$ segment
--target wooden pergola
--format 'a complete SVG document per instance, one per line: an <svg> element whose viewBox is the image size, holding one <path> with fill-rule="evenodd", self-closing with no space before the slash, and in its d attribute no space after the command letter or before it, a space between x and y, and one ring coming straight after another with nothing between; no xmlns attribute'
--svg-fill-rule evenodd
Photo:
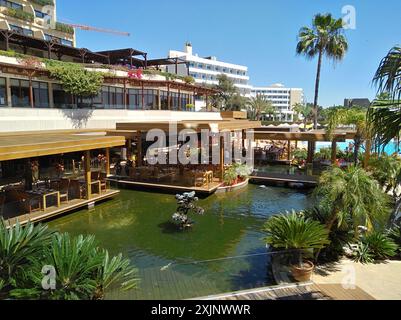
<svg viewBox="0 0 401 320"><path fill-rule="evenodd" d="M284 141L288 141L288 158L290 158L291 150L291 141L304 141L308 142L308 158L307 162L312 164L316 146L316 142L332 142L332 153L331 157L332 163L336 163L337 146L337 142L344 142L350 139L354 139L356 132L354 131L343 131L339 130L335 131L331 136L324 130L314 130L316 131L304 132L292 132L270 131L255 131L254 134L255 140L263 140Z"/></svg>
<svg viewBox="0 0 401 320"><path fill-rule="evenodd" d="M208 130L213 133L241 131L242 133L242 144L244 147L246 136L246 132L262 126L261 121L253 121L237 119L229 119L225 120L215 121L206 120L170 122L165 121L161 122L140 122L118 123L116 125L116 130L107 131L107 136L125 136L129 143L135 138L138 142L138 160L142 159L142 134L154 129L162 130L166 133L168 133L172 125L176 126L178 132L188 129L195 131L196 133L200 133L204 130ZM220 171L223 177L225 164L224 161L224 137L220 136Z"/></svg>
<svg viewBox="0 0 401 320"><path fill-rule="evenodd" d="M87 199L91 199L91 185L90 150L105 149L106 153L107 163L110 164L110 148L125 145L125 138L122 136L106 136L100 132L74 134L69 131L53 131L49 132L38 132L29 134L17 133L0 134L0 161L8 161L62 154L77 152L84 152L84 165L86 186L87 190L86 195ZM106 165L106 174L110 175L109 165Z"/></svg>

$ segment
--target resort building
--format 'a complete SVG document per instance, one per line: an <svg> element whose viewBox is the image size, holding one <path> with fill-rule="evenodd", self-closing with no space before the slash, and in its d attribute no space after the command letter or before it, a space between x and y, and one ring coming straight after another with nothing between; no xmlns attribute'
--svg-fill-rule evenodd
<svg viewBox="0 0 401 320"><path fill-rule="evenodd" d="M44 40L66 46L75 47L76 43L74 28L66 24L61 23L57 21L56 8L56 0L0 0L0 27L3 38L0 41L0 45L15 50L17 46L8 44L9 37L15 34L19 34L37 39ZM39 55L44 54L32 48L23 48L25 54L32 54ZM1 42L7 42L2 45Z"/></svg>
<svg viewBox="0 0 401 320"><path fill-rule="evenodd" d="M180 51L170 50L169 54L169 58L178 58L186 62L186 64L182 64L177 68L174 66L169 65L166 69L170 72L175 72L181 75L188 75L193 77L198 84L217 85L218 82L217 76L223 74L233 81L234 85L238 88L241 95L250 97L251 87L249 83L248 67L240 65L219 61L215 56L201 57L197 54L193 54L193 48L190 43L186 43L185 46L184 51ZM205 101L199 100L197 98L196 107L198 109L205 106Z"/></svg>
<svg viewBox="0 0 401 320"><path fill-rule="evenodd" d="M265 120L283 121L288 122L293 122L294 120L295 113L293 109L296 104L301 104L305 102L304 97L303 89L299 88L287 88L281 84L273 84L272 86L264 87L253 87L251 91L251 96L255 97L259 95L265 96L267 100L271 101L273 106L276 110L276 114L274 115L274 119L268 119L268 116L265 116Z"/></svg>

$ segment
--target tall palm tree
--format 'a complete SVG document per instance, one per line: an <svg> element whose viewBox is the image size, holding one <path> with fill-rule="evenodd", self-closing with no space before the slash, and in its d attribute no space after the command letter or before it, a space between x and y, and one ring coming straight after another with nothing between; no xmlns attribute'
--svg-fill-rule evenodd
<svg viewBox="0 0 401 320"><path fill-rule="evenodd" d="M401 46L396 46L390 50L386 57L383 58L374 77L373 82L378 88L378 97L374 102L369 110L368 117L369 121L372 125L372 131L380 145L386 145L394 138L400 136L401 126Z"/></svg>
<svg viewBox="0 0 401 320"><path fill-rule="evenodd" d="M310 105L306 104L302 104L298 103L294 105L293 109L297 114L302 116L304 125L305 130L306 129L307 123L310 119L312 115L313 108Z"/></svg>
<svg viewBox="0 0 401 320"><path fill-rule="evenodd" d="M320 201L320 206L329 212L326 224L328 229L332 230L336 223L339 227L345 224L352 223L348 227L354 229L358 235L358 226L367 226L369 229L386 224L389 214L389 197L385 194L377 181L367 172L362 168L358 166L352 166L344 170L334 167L323 173L320 178L318 187L315 190L315 195Z"/></svg>
<svg viewBox="0 0 401 320"><path fill-rule="evenodd" d="M314 110L314 124L316 130L317 128L318 106L319 89L321 72L322 62L324 56L329 59L335 61L341 61L344 57L348 49L348 43L344 33L343 23L342 19L334 19L331 14L317 14L314 18L312 24L312 28L304 27L300 29L298 37L298 42L296 50L297 54L306 56L307 58L312 59L318 56L318 63L315 87Z"/></svg>
<svg viewBox="0 0 401 320"><path fill-rule="evenodd" d="M272 105L271 101L267 99L267 97L263 95L257 95L256 97L252 97L248 102L247 104L250 115L253 120L260 120L262 115L266 114L270 116L275 114L275 109Z"/></svg>
<svg viewBox="0 0 401 320"><path fill-rule="evenodd" d="M369 127L366 118L367 111L361 108L335 108L329 111L328 118L328 127L327 131L329 135L332 135L334 132L340 125L351 126L355 128L356 132L354 140L354 164L357 165L359 158L359 151L365 139L370 139Z"/></svg>

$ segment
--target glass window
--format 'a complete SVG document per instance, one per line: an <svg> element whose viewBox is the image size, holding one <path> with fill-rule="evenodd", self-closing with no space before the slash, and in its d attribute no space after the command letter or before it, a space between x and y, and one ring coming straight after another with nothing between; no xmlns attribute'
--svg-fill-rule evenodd
<svg viewBox="0 0 401 320"><path fill-rule="evenodd" d="M54 107L57 108L63 109L67 108L71 108L74 106L75 102L74 103L74 98L70 93L66 93L63 89L61 85L57 84L53 84L52 86L53 92L53 97Z"/></svg>
<svg viewBox="0 0 401 320"><path fill-rule="evenodd" d="M19 10L23 10L23 6L20 4L6 0L0 0L0 6L3 6Z"/></svg>
<svg viewBox="0 0 401 320"><path fill-rule="evenodd" d="M32 107L30 106L29 93L29 81L25 80L13 79L11 79L11 93L12 107Z"/></svg>
<svg viewBox="0 0 401 320"><path fill-rule="evenodd" d="M161 103L161 109L164 110L169 110L168 105L168 92L166 91L161 91L160 95Z"/></svg>
<svg viewBox="0 0 401 320"><path fill-rule="evenodd" d="M34 81L32 82L33 92L34 106L37 108L49 108L49 97L48 84L44 82L38 82Z"/></svg>
<svg viewBox="0 0 401 320"><path fill-rule="evenodd" d="M6 106L7 104L7 96L6 83L6 79L4 78L0 78L0 106Z"/></svg>
<svg viewBox="0 0 401 320"><path fill-rule="evenodd" d="M142 109L141 104L142 106L142 99L140 95L140 90L138 89L130 89L128 90L127 99L128 100L127 102L128 108L131 110L135 110Z"/></svg>
<svg viewBox="0 0 401 320"><path fill-rule="evenodd" d="M67 46L71 46L71 47L73 46L73 42L69 40L61 39L61 44Z"/></svg>

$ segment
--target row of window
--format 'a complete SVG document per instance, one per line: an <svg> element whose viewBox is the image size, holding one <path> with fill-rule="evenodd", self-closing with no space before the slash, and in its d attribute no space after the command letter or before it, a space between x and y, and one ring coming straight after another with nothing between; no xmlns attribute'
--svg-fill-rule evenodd
<svg viewBox="0 0 401 320"><path fill-rule="evenodd" d="M288 90L253 90L252 92L256 94L288 94L291 92Z"/></svg>
<svg viewBox="0 0 401 320"><path fill-rule="evenodd" d="M34 34L32 30L26 28L22 28L22 27L10 24L10 28L11 30L24 35L33 37Z"/></svg>
<svg viewBox="0 0 401 320"><path fill-rule="evenodd" d="M23 10L23 6L22 5L11 1L5 0L0 0L0 6L2 6L18 10Z"/></svg>
<svg viewBox="0 0 401 320"><path fill-rule="evenodd" d="M236 75L245 76L247 75L246 71L239 70L233 69L217 66L206 64L191 62L189 64L190 67L195 68L202 69L219 72L228 73Z"/></svg>
<svg viewBox="0 0 401 320"><path fill-rule="evenodd" d="M157 90L143 90L143 96L141 89L127 89L124 102L124 89L119 87L103 86L101 91L96 97L80 99L64 91L61 85L57 84L53 84L53 101L54 107L64 109L78 106L85 107L107 109L126 109L125 102L128 109L135 110L158 110L159 98ZM11 99L11 103L12 107L31 107L30 98L29 81L17 79L10 79ZM186 110L188 105L192 100L190 94L178 93L174 92L160 91L160 101L162 110ZM32 81L33 95L33 105L37 108L50 108L48 83L44 82ZM7 106L7 95L6 82L5 78L0 78L0 106Z"/></svg>
<svg viewBox="0 0 401 320"><path fill-rule="evenodd" d="M213 75L204 74L196 73L190 73L190 77L191 76L196 79L199 79L207 81L218 81L217 76ZM247 85L249 81L240 79L235 79L231 78L232 82L236 84L242 84Z"/></svg>
<svg viewBox="0 0 401 320"><path fill-rule="evenodd" d="M69 40L63 39L49 34L45 34L45 40L50 41L55 41L56 43L68 46L73 46L73 42Z"/></svg>

